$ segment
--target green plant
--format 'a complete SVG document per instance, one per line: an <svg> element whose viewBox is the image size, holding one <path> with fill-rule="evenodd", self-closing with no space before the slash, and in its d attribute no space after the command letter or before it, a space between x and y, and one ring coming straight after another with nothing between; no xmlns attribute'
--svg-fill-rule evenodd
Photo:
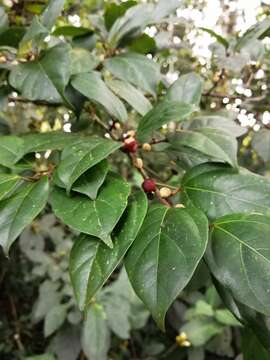
<svg viewBox="0 0 270 360"><path fill-rule="evenodd" d="M55 261L62 270L68 269L78 308L86 314L82 342L85 355L92 359L105 359L109 344L109 327L124 338L135 325L131 309L140 303L136 296L131 303L121 291L130 291L123 270L117 281L101 290L116 269L123 263L134 291L146 306L160 329L165 330L165 315L175 300L191 281L198 266L205 262L220 296L237 321L224 310L214 310L206 303L196 303L195 312L208 310L207 319L192 319L183 329L187 334L198 322L212 327L206 336L192 341L194 334L188 335L194 346L200 346L223 329L224 322L252 330L266 349L270 352L269 314L269 279L270 183L268 179L239 165L238 155L239 140L247 131L221 111L209 112L207 97L220 97L215 92L228 71L235 70L235 63L261 58L263 50L260 40L267 35L270 25L268 17L240 37L230 42L208 29L203 29L218 40L215 60L222 68L208 91L199 73L189 72L181 76L169 87L160 69L161 52L156 62L140 52L154 53L152 39L143 33L145 26L163 21L180 5L178 1L138 4L134 1L106 5L104 14L91 19L91 26L80 26L54 25L64 6L64 0L53 0L25 28L9 26L7 16L2 12L0 40L2 78L1 99L41 107L41 124L37 120L31 130L0 136L0 243L7 256L14 241L21 235L22 250L35 262L40 263L39 270L48 278L57 276L50 268ZM41 286L36 318L45 318L45 336L50 336L62 325L70 312L72 321L80 323L68 280L60 271L52 285L47 279ZM25 240L25 231L34 231L29 226L39 214L50 230L48 234L54 242L55 252L52 258L43 259L42 245ZM104 315L114 311L112 297L116 303L119 296L125 307L125 330ZM253 138L253 146L266 163L270 155L260 143L261 135L269 142L269 130L265 128ZM71 229L63 242L53 239L51 231L60 228L60 240L64 238L63 223ZM87 342L97 334L105 340L101 347L89 347ZM149 313L144 309L139 311L143 318L141 328L145 323ZM42 304L48 291L53 304ZM4 120L4 131L13 132ZM53 214L60 220L62 225L56 224ZM66 256L72 246L68 265ZM199 108L203 102L204 112Z"/></svg>

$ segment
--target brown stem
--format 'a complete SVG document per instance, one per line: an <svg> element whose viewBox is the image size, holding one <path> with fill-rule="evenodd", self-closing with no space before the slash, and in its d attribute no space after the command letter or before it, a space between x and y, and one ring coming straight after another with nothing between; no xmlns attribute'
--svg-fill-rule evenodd
<svg viewBox="0 0 270 360"><path fill-rule="evenodd" d="M119 140L112 132L109 126L102 121L96 114L92 112L91 115L96 122L100 125L107 131L109 132L111 136L115 141L119 141ZM171 202L161 197L159 190L157 189L155 192L156 196L159 200L162 203L166 206L170 207L172 206ZM146 179L150 177L148 175L144 168L136 168L141 174L145 180ZM131 161L133 167L136 160L136 155L131 153L128 153L128 155Z"/></svg>
<svg viewBox="0 0 270 360"><path fill-rule="evenodd" d="M14 320L15 328L15 330L14 339L16 343L19 350L23 352L24 351L24 347L22 343L20 333L20 329L21 327L19 322L18 317L16 306L13 298L12 295L9 295L9 300L11 309L11 313Z"/></svg>

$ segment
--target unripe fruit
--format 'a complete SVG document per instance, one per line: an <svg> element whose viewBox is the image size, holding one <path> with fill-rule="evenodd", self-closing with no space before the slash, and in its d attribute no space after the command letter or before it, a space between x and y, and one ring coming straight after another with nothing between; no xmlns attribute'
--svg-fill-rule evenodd
<svg viewBox="0 0 270 360"><path fill-rule="evenodd" d="M145 179L143 183L142 182L142 187L145 192L148 193L154 192L156 189L156 185L154 180L152 179Z"/></svg>
<svg viewBox="0 0 270 360"><path fill-rule="evenodd" d="M166 187L162 187L159 191L160 192L160 196L163 198L167 198L171 196L172 194L172 193L171 189L170 189Z"/></svg>
<svg viewBox="0 0 270 360"><path fill-rule="evenodd" d="M124 149L125 151L130 153L134 153L136 152L138 148L138 144L136 140L134 139L136 138L130 137L124 140Z"/></svg>
<svg viewBox="0 0 270 360"><path fill-rule="evenodd" d="M152 150L152 146L148 143L144 143L142 147L143 150L147 152L150 152Z"/></svg>

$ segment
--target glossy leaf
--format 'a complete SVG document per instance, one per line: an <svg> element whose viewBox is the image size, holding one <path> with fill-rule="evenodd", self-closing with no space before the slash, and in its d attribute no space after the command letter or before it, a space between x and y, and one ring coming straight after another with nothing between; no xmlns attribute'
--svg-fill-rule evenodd
<svg viewBox="0 0 270 360"><path fill-rule="evenodd" d="M252 141L252 145L253 147L261 158L266 162L269 162L270 160L270 130L266 129L263 129L256 133L255 133Z"/></svg>
<svg viewBox="0 0 270 360"><path fill-rule="evenodd" d="M180 0L159 0L154 10L153 15L153 21L158 21L164 18L169 15L174 11L180 6L181 2Z"/></svg>
<svg viewBox="0 0 270 360"><path fill-rule="evenodd" d="M130 191L130 185L117 175L109 174L100 190L96 200L92 201L87 197L83 195L73 195L69 198L63 189L55 188L52 193L51 202L55 215L61 219L66 224L72 228L81 232L98 237L107 245L112 247L111 233L125 209L127 205L127 201Z"/></svg>
<svg viewBox="0 0 270 360"><path fill-rule="evenodd" d="M10 167L13 165L23 156L24 152L23 153L24 142L21 138L14 136L0 136L0 164L5 166Z"/></svg>
<svg viewBox="0 0 270 360"><path fill-rule="evenodd" d="M246 215L242 214L226 215L214 222L211 234L211 239L207 253L207 261L213 274L221 283L225 288L229 289L234 298L244 304L254 309L267 315L270 315L270 301L269 294L270 290L268 285L270 281L270 248L269 244L270 222L270 217L257 214Z"/></svg>
<svg viewBox="0 0 270 360"><path fill-rule="evenodd" d="M108 41L110 45L116 47L122 38L133 33L133 32L142 31L146 26L148 24L152 21L153 15L154 6L151 4L141 4L134 6L127 10L124 15L116 20L110 30L108 37Z"/></svg>
<svg viewBox="0 0 270 360"><path fill-rule="evenodd" d="M110 30L113 25L118 18L122 17L129 8L135 5L137 5L137 1L130 0L120 4L112 3L107 3L105 8L104 19L107 31L108 30Z"/></svg>
<svg viewBox="0 0 270 360"><path fill-rule="evenodd" d="M92 34L92 30L88 28L83 27L79 27L70 25L63 25L65 26L60 26L55 29L52 34L55 36L63 36L72 37L81 36L89 34Z"/></svg>
<svg viewBox="0 0 270 360"><path fill-rule="evenodd" d="M132 53L125 53L109 59L105 60L105 65L106 69L110 71L114 76L124 81L129 82L140 89L155 96L157 88L157 86L161 79L160 69L158 64L152 60L151 60L140 54ZM135 9L134 7L129 10Z"/></svg>
<svg viewBox="0 0 270 360"><path fill-rule="evenodd" d="M243 360L251 360L256 359L265 360L269 360L270 355L269 351L264 348L258 340L251 330L246 329L243 331L242 342Z"/></svg>
<svg viewBox="0 0 270 360"><path fill-rule="evenodd" d="M187 147L195 150L217 161L226 162L235 167L237 167L237 149L238 145L236 139L226 132L219 129L209 128L203 127L205 128L190 130L183 130L176 132L169 136L169 142L173 149L181 151L181 147Z"/></svg>
<svg viewBox="0 0 270 360"><path fill-rule="evenodd" d="M61 44L53 47L44 53L44 54L40 59L22 64L20 64L13 68L9 77L10 84L16 89L21 92L22 96L30 100L44 100L50 102L61 102L65 97L65 88L69 80L70 74L70 66L69 53L70 47L66 44Z"/></svg>
<svg viewBox="0 0 270 360"><path fill-rule="evenodd" d="M91 53L85 49L76 48L71 50L71 74L74 75L82 73L86 73L96 68L99 63L100 62L98 58Z"/></svg>
<svg viewBox="0 0 270 360"><path fill-rule="evenodd" d="M24 141L23 150L24 155L29 153L36 152L40 152L48 150L61 150L69 144L71 144L77 141L82 137L76 134L54 131L50 132L44 133L31 133L24 135L19 138Z"/></svg>
<svg viewBox="0 0 270 360"><path fill-rule="evenodd" d="M141 115L145 115L147 112L151 110L152 106L148 99L137 89L129 83L125 81L119 80L108 80L106 83L114 93L123 99L131 106Z"/></svg>
<svg viewBox="0 0 270 360"><path fill-rule="evenodd" d="M243 135L247 132L247 128L243 127L238 124L233 120L230 118L219 115L206 115L198 117L197 117L193 119L190 121L185 122L183 125L184 128L193 129L198 129L206 127L209 128L214 128L222 130L227 132L232 136L237 138Z"/></svg>
<svg viewBox="0 0 270 360"><path fill-rule="evenodd" d="M55 22L59 15L60 15L65 3L65 0L50 0L48 3L48 4L41 16L41 22L44 26L50 30L53 26Z"/></svg>
<svg viewBox="0 0 270 360"><path fill-rule="evenodd" d="M48 29L41 23L39 18L36 15L33 19L31 24L24 35L20 43L20 47L19 52L20 54L27 53L31 48L32 42L36 42L38 45L38 42L42 41L49 33Z"/></svg>
<svg viewBox="0 0 270 360"><path fill-rule="evenodd" d="M74 88L86 97L102 105L108 112L110 114L120 121L125 122L127 119L127 113L125 108L123 104L110 90L105 83L101 78L100 74L96 72L92 72L90 73L80 74L74 77L71 83Z"/></svg>
<svg viewBox="0 0 270 360"><path fill-rule="evenodd" d="M165 315L169 307L190 280L206 248L208 233L208 225L206 217L202 212L195 208L189 209L168 208L161 205L157 205L150 208L144 222L139 234L130 249L125 262L126 267L129 278L134 289L139 298L143 301L160 327L164 330L164 321Z"/></svg>
<svg viewBox="0 0 270 360"><path fill-rule="evenodd" d="M198 106L200 103L203 85L202 78L197 74L192 72L181 76L176 80L168 90L166 97L166 99L173 101L184 102L184 103L193 104Z"/></svg>
<svg viewBox="0 0 270 360"><path fill-rule="evenodd" d="M86 314L86 318L83 326L82 341L82 347L84 352L88 359L95 360L107 360L107 353L109 349L110 345L110 334L108 326L108 322L106 318L106 315L102 306L94 303L88 309Z"/></svg>
<svg viewBox="0 0 270 360"><path fill-rule="evenodd" d="M42 211L46 204L49 192L48 177L44 177L37 182L28 184L13 196L0 202L0 244L6 253L8 253L10 247L25 227L30 224L35 217Z"/></svg>
<svg viewBox="0 0 270 360"><path fill-rule="evenodd" d="M193 113L196 109L193 105L185 103L173 101L163 101L157 105L143 117L140 121L137 131L137 136L139 140L143 142L148 140L150 138L154 131L162 127L162 125L166 124L172 121L178 122L183 120Z"/></svg>
<svg viewBox="0 0 270 360"><path fill-rule="evenodd" d="M254 39L259 39L270 27L270 20L269 18L265 18L265 19L259 22L258 22L246 31L242 37L240 37L240 38L236 44L236 47L235 47L237 51L241 50L242 47L246 46L249 42L250 41Z"/></svg>
<svg viewBox="0 0 270 360"><path fill-rule="evenodd" d="M145 55L150 53L154 53L156 49L156 43L155 39L150 36L146 34L142 34L142 35L132 41L129 46L130 51Z"/></svg>
<svg viewBox="0 0 270 360"><path fill-rule="evenodd" d="M113 249L110 249L96 238L85 235L81 235L74 245L70 255L70 275L78 305L81 310L88 304L96 293L102 286L123 258L125 254L135 239L139 231L145 216L147 209L147 200L145 194L140 191L130 198L129 204L119 223L114 231L112 235L113 245Z"/></svg>
<svg viewBox="0 0 270 360"><path fill-rule="evenodd" d="M84 173L75 183L72 189L72 190L83 194L88 196L91 200L95 200L97 196L97 194L100 188L104 182L109 169L108 161L104 160L103 161Z"/></svg>
<svg viewBox="0 0 270 360"><path fill-rule="evenodd" d="M57 169L57 175L61 182L63 183L69 193L72 186L77 179L88 170L101 161L108 157L113 152L121 147L121 143L114 141L96 137L92 137L87 139L83 139L72 145L65 148L61 155L61 160L59 165Z"/></svg>
<svg viewBox="0 0 270 360"><path fill-rule="evenodd" d="M206 213L209 218L214 219L227 214L242 212L246 213L255 212L270 214L270 182L265 178L250 172L242 168L238 171L224 165L212 164L202 164L191 169L184 177L182 183L184 203L191 203Z"/></svg>
<svg viewBox="0 0 270 360"><path fill-rule="evenodd" d="M11 195L12 195L13 191L17 189L19 185L23 182L21 177L17 175L13 174L0 174L0 201L3 200Z"/></svg>

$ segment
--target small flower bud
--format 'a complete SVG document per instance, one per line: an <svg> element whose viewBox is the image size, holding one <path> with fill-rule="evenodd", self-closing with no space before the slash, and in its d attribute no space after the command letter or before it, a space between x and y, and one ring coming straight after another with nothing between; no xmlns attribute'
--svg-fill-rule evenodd
<svg viewBox="0 0 270 360"><path fill-rule="evenodd" d="M147 152L150 152L152 150L152 146L148 143L144 143L142 147L143 150Z"/></svg>
<svg viewBox="0 0 270 360"><path fill-rule="evenodd" d="M5 56L3 55L1 56L0 57L0 63L5 63L7 60Z"/></svg>
<svg viewBox="0 0 270 360"><path fill-rule="evenodd" d="M119 122L115 122L117 123L114 123L114 127L116 130L120 130L121 128L121 124Z"/></svg>
<svg viewBox="0 0 270 360"><path fill-rule="evenodd" d="M134 161L134 166L139 169L142 169L143 167L143 160L140 158L136 158Z"/></svg>
<svg viewBox="0 0 270 360"><path fill-rule="evenodd" d="M175 208L184 208L186 207L182 204L177 204L176 203Z"/></svg>
<svg viewBox="0 0 270 360"><path fill-rule="evenodd" d="M188 341L188 338L186 333L185 332L181 332L177 337L176 335L176 342L179 346L184 347L190 347L191 345L190 341Z"/></svg>
<svg viewBox="0 0 270 360"><path fill-rule="evenodd" d="M160 196L163 198L167 198L171 196L172 194L172 193L171 189L170 189L166 187L162 187L159 191L160 191Z"/></svg>
<svg viewBox="0 0 270 360"><path fill-rule="evenodd" d="M136 134L135 130L130 130L127 132L127 136L130 137L134 138L136 135Z"/></svg>

